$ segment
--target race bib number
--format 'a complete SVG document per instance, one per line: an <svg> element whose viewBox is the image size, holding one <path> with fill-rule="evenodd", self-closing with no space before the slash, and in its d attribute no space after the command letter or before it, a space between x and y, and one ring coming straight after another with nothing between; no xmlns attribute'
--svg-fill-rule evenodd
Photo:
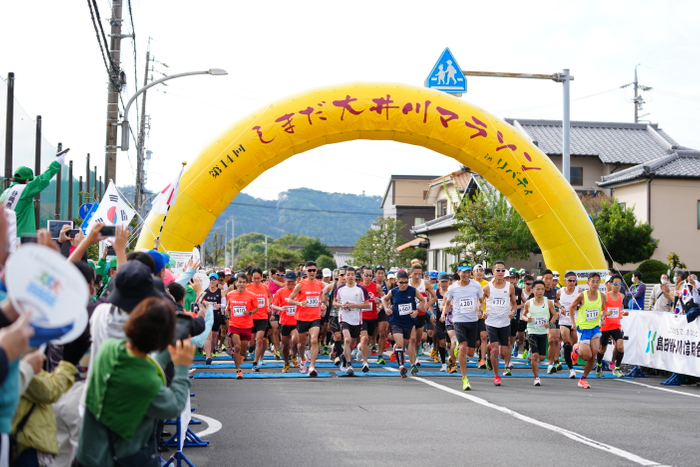
<svg viewBox="0 0 700 467"><path fill-rule="evenodd" d="M419 307L421 303L419 299L417 298L415 298L415 301L416 307Z"/></svg>
<svg viewBox="0 0 700 467"><path fill-rule="evenodd" d="M411 304L399 304L398 307L399 315L409 315L413 312Z"/></svg>
<svg viewBox="0 0 700 467"><path fill-rule="evenodd" d="M442 309L443 299L438 299L438 308L441 309Z"/></svg>
<svg viewBox="0 0 700 467"><path fill-rule="evenodd" d="M459 300L459 307L460 313L466 313L474 310L474 299L470 298L463 298Z"/></svg>
<svg viewBox="0 0 700 467"><path fill-rule="evenodd" d="M567 316L569 315L569 311L567 307L561 307L560 309L559 307L560 314L563 316Z"/></svg>
<svg viewBox="0 0 700 467"><path fill-rule="evenodd" d="M319 306L319 297L317 296L308 296L306 299L307 303L307 307L315 307Z"/></svg>
<svg viewBox="0 0 700 467"><path fill-rule="evenodd" d="M505 306L506 302L506 300L502 298L494 298L492 301L493 306L500 307Z"/></svg>
<svg viewBox="0 0 700 467"><path fill-rule="evenodd" d="M232 312L234 317L241 317L245 315L246 308L243 306L236 306L232 307Z"/></svg>
<svg viewBox="0 0 700 467"><path fill-rule="evenodd" d="M597 320L599 314L599 310L598 309L595 309L591 310L586 310L586 321L593 321Z"/></svg>
<svg viewBox="0 0 700 467"><path fill-rule="evenodd" d="M620 310L619 307L611 307L610 306L609 311L611 311L611 316L610 314L609 318L619 318L620 314Z"/></svg>
<svg viewBox="0 0 700 467"><path fill-rule="evenodd" d="M285 309L286 315L289 316L295 316L296 308L296 306L286 306Z"/></svg>
<svg viewBox="0 0 700 467"><path fill-rule="evenodd" d="M264 297L258 297L258 306L259 308L263 308L265 307L265 303L266 301Z"/></svg>
<svg viewBox="0 0 700 467"><path fill-rule="evenodd" d="M547 318L534 318L534 324L535 328L544 328L547 321Z"/></svg>

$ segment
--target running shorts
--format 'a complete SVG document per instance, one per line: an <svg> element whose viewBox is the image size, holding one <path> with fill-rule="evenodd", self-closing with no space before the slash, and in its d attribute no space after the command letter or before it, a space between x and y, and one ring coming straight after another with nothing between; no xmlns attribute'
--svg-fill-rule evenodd
<svg viewBox="0 0 700 467"><path fill-rule="evenodd" d="M466 342L468 348L475 348L478 336L478 329L479 325L475 322L466 323L458 322L453 323L453 324L457 339L459 344Z"/></svg>
<svg viewBox="0 0 700 467"><path fill-rule="evenodd" d="M589 329L579 330L581 333L580 343L589 344L592 340L601 336L600 326L596 326L595 328Z"/></svg>
<svg viewBox="0 0 700 467"><path fill-rule="evenodd" d="M518 330L518 326L519 320L517 319L513 319L511 320L510 329L510 335L511 337L515 337L517 334Z"/></svg>
<svg viewBox="0 0 700 467"><path fill-rule="evenodd" d="M436 323L435 328L437 335L438 340L445 340L446 338L446 327L445 323L437 319Z"/></svg>
<svg viewBox="0 0 700 467"><path fill-rule="evenodd" d="M366 331L369 336L373 336L377 329L378 325L378 319L363 319L361 326L361 331Z"/></svg>
<svg viewBox="0 0 700 467"><path fill-rule="evenodd" d="M610 342L610 338L612 338L614 344L620 339L623 339L623 335L622 330L618 328L619 329L615 329L607 330L602 331L600 345L603 346L607 346Z"/></svg>
<svg viewBox="0 0 700 467"><path fill-rule="evenodd" d="M339 318L336 316L331 316L329 317L329 321L330 329L331 333L340 333L341 331L339 322Z"/></svg>
<svg viewBox="0 0 700 467"><path fill-rule="evenodd" d="M385 311L383 310L379 310L378 315L378 322L388 322L388 317Z"/></svg>
<svg viewBox="0 0 700 467"><path fill-rule="evenodd" d="M253 328L253 333L256 333L261 331L265 332L267 330L268 324L268 320L266 319L254 319L253 322L254 323Z"/></svg>
<svg viewBox="0 0 700 467"><path fill-rule="evenodd" d="M347 330L349 333L351 338L355 339L359 338L362 326L360 325L351 325L345 322L340 322L341 330L343 331Z"/></svg>
<svg viewBox="0 0 700 467"><path fill-rule="evenodd" d="M307 321L297 320L297 329L300 334L305 333L307 333L312 327L320 328L320 318L312 321Z"/></svg>
<svg viewBox="0 0 700 467"><path fill-rule="evenodd" d="M528 339L530 350L531 355L537 354L541 355L546 355L547 347L547 334L529 334Z"/></svg>
<svg viewBox="0 0 700 467"><path fill-rule="evenodd" d="M519 320L517 329L519 333L520 332L525 332L527 329L527 322L523 320Z"/></svg>
<svg viewBox="0 0 700 467"><path fill-rule="evenodd" d="M234 326L230 326L228 330L229 334L235 334L240 336L241 341L250 341L252 336L252 329L250 328L246 329L238 328Z"/></svg>
<svg viewBox="0 0 700 467"><path fill-rule="evenodd" d="M426 324L429 320L429 316L430 315L427 314L423 315L418 315L416 319L415 329L421 328L424 328Z"/></svg>
<svg viewBox="0 0 700 467"><path fill-rule="evenodd" d="M285 337L290 336L291 332L296 329L296 325L295 325L284 324L280 326L280 332L281 336Z"/></svg>
<svg viewBox="0 0 700 467"><path fill-rule="evenodd" d="M413 330L413 327L409 328L397 325L391 325L392 336L393 335L402 335L404 339L410 339L412 330Z"/></svg>
<svg viewBox="0 0 700 467"><path fill-rule="evenodd" d="M478 332L479 334L482 332L487 332L486 326L485 323L485 319L478 319L477 324L478 322Z"/></svg>
<svg viewBox="0 0 700 467"><path fill-rule="evenodd" d="M501 327L497 327L487 326L488 337L489 343L494 343L498 342L499 346L509 346L510 326Z"/></svg>

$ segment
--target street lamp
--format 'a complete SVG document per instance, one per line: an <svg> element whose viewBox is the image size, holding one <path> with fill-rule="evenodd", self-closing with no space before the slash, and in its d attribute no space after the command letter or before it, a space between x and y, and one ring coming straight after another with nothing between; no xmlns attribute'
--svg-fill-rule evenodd
<svg viewBox="0 0 700 467"><path fill-rule="evenodd" d="M130 107L138 95L139 95L151 87L168 80L180 77L193 75L208 74L216 76L223 75L228 75L227 71L219 68L213 68L208 70L187 72L170 75L154 81L139 89L130 99L124 109L124 115L122 123L122 135L120 149L124 151L129 149L129 126L128 115Z"/></svg>

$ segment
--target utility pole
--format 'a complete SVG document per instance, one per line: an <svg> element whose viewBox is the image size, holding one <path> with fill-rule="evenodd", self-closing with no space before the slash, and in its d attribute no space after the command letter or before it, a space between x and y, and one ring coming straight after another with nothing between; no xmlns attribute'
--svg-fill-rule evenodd
<svg viewBox="0 0 700 467"><path fill-rule="evenodd" d="M134 201L134 206L136 211L140 214L144 198L143 194L145 189L144 184L144 148L145 142L146 112L146 93L144 90L142 99L141 118L137 146L137 166L135 194ZM148 78L150 58L150 50L148 50L146 56L146 61L144 81L144 86L148 85Z"/></svg>
<svg viewBox="0 0 700 467"><path fill-rule="evenodd" d="M269 269L268 268L268 248L267 235L265 235L265 270Z"/></svg>
<svg viewBox="0 0 700 467"><path fill-rule="evenodd" d="M224 268L228 267L227 261L228 259L227 241L228 227L228 221L225 222L224 237Z"/></svg>
<svg viewBox="0 0 700 467"><path fill-rule="evenodd" d="M231 250L231 259L232 257L231 265L231 269L235 268L235 217L231 217L232 227L232 232L231 239L232 243Z"/></svg>
<svg viewBox="0 0 700 467"><path fill-rule="evenodd" d="M111 58L109 74L107 111L106 132L105 157L105 183L112 179L116 184L116 161L117 139L119 112L119 97L122 85L120 67L120 53L122 34L121 35L122 17L122 5L121 0L115 0L112 4L112 17L110 21L111 28L110 33L110 49L109 53Z"/></svg>
<svg viewBox="0 0 700 467"><path fill-rule="evenodd" d="M4 181L4 189L9 188L13 174L13 128L14 106L14 72L8 73L7 86L7 98L5 144L5 158Z"/></svg>
<svg viewBox="0 0 700 467"><path fill-rule="evenodd" d="M637 68L640 64L635 65L634 80L633 84L634 88L634 97L633 101L634 107L634 122L639 124L639 113L642 109L642 107L645 102L642 96L639 95L639 90L644 91L648 91L652 89L652 87L641 85L639 85L638 81L637 72ZM647 114L642 115L642 117L646 116ZM625 85L624 87L629 86Z"/></svg>

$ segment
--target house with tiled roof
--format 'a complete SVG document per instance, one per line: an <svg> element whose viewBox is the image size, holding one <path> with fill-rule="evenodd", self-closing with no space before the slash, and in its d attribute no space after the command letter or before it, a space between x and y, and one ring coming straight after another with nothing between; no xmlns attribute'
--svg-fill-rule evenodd
<svg viewBox="0 0 700 467"><path fill-rule="evenodd" d="M572 121L570 132L570 183L576 191L583 194L594 193L601 190L635 206L637 217L642 222L649 220L655 229L654 236L660 239L660 246L653 258L666 262L667 249L678 242L678 236L690 235L695 241L695 236L700 234L700 190L693 191L691 187L700 188L700 153L682 147L656 124L636 123ZM453 206L441 204L447 197L442 186L451 180L453 188L463 194L471 190L479 189L480 177L464 174L457 176L453 173L432 181L425 200L434 203L436 211L435 219L412 228L412 234L429 242L427 267L431 270L443 270L458 260L444 251L455 234ZM505 118L507 122L519 130L545 153L561 171L562 162L562 122L558 120L540 120ZM671 198L661 187L674 177L674 182L665 187L670 191L682 187L688 199L683 201L683 211L692 214L683 223L683 234L678 231L672 235L673 222L658 226L658 219L679 215ZM546 268L541 255L533 254L529 260L522 262L509 262L509 266L534 270ZM700 269L700 250L696 256L675 250L693 269ZM649 206L666 207L665 213L652 210L651 214L644 212ZM640 185L649 181L650 193ZM644 196L651 196L651 202L646 202ZM625 265L626 270L635 265Z"/></svg>

